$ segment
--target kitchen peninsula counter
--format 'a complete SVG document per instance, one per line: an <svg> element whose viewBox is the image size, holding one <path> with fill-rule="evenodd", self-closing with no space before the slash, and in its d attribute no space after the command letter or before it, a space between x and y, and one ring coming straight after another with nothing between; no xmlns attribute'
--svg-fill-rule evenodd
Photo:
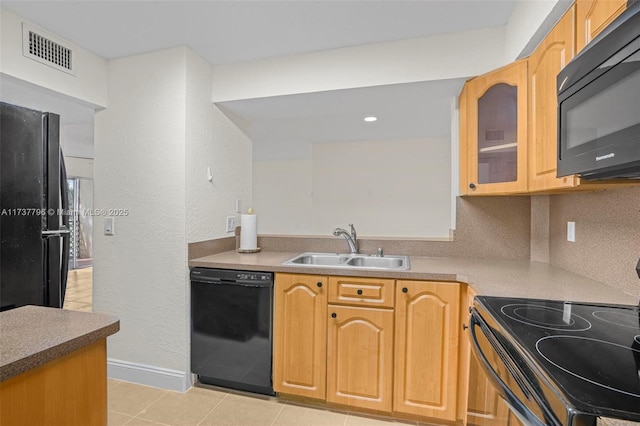
<svg viewBox="0 0 640 426"><path fill-rule="evenodd" d="M85 426L106 424L107 418L106 338L119 330L119 322L117 318L106 315L35 306L25 306L0 313L0 397L3 407L0 413L0 425L45 424L59 424Z"/></svg>
<svg viewBox="0 0 640 426"><path fill-rule="evenodd" d="M430 281L455 281L469 284L478 295L533 298L588 302L603 303L638 304L638 298L607 285L545 263L522 260L504 260L410 256L411 269L406 271L396 271L350 268L281 265L283 262L299 254L290 252L263 252L250 254L228 251L194 259L189 261L189 267L201 267L309 274L425 280Z"/></svg>
<svg viewBox="0 0 640 426"><path fill-rule="evenodd" d="M0 381L3 381L63 356L115 333L119 330L119 320L114 317L105 315L36 306L25 306L0 313Z"/></svg>

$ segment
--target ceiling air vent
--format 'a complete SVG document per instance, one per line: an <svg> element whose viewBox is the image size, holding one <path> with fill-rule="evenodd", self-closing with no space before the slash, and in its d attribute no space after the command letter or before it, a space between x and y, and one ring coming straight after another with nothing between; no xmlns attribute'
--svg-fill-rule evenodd
<svg viewBox="0 0 640 426"><path fill-rule="evenodd" d="M71 49L63 45L61 41L45 34L42 30L31 27L27 24L23 22L23 54L27 57L52 67L70 74L75 75L73 68L73 53Z"/></svg>

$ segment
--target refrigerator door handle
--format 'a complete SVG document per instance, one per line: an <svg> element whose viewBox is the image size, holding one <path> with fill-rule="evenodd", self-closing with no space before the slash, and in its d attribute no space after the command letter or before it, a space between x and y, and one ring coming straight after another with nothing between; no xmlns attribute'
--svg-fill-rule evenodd
<svg viewBox="0 0 640 426"><path fill-rule="evenodd" d="M66 167L62 150L60 148L60 180L61 206L63 210L62 221L62 228L64 231L62 238L63 242L62 247L61 274L61 308L63 305L66 291L69 268L71 239L71 234L69 229L70 223L68 212L70 211L70 207L67 189L67 178Z"/></svg>
<svg viewBox="0 0 640 426"><path fill-rule="evenodd" d="M44 237L62 237L71 232L69 229L61 229L57 230L54 230L42 231L41 234Z"/></svg>

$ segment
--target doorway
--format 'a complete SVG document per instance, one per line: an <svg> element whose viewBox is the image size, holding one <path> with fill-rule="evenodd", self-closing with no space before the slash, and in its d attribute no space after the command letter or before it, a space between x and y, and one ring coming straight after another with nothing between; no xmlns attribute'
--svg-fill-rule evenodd
<svg viewBox="0 0 640 426"><path fill-rule="evenodd" d="M71 214L70 219L71 242L70 246L69 267L65 297L64 308L92 312L92 272L93 250L92 234L93 230L93 217L91 213L93 206L93 179L81 177L69 177L67 181L67 188Z"/></svg>

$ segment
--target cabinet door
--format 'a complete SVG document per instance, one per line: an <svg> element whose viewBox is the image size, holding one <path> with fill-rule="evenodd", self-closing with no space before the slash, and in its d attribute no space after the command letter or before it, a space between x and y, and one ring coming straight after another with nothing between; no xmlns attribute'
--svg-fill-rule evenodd
<svg viewBox="0 0 640 426"><path fill-rule="evenodd" d="M329 305L327 353L327 401L342 404L374 410L390 412L392 407L393 356L393 310Z"/></svg>
<svg viewBox="0 0 640 426"><path fill-rule="evenodd" d="M627 0L576 0L576 20L577 24L576 35L576 51L579 52L609 24L626 9Z"/></svg>
<svg viewBox="0 0 640 426"><path fill-rule="evenodd" d="M469 373L467 409L467 426L506 426L510 424L510 413L509 409L505 403L499 396L497 392L486 376L475 356L471 355L469 367Z"/></svg>
<svg viewBox="0 0 640 426"><path fill-rule="evenodd" d="M273 378L274 389L278 392L320 399L325 399L326 362L326 340L327 278L322 276L283 274L277 273L275 280L274 352Z"/></svg>
<svg viewBox="0 0 640 426"><path fill-rule="evenodd" d="M459 397L465 399L459 403L465 406L466 426L509 426L513 424L508 407L500 397L489 381L477 360L471 353L471 347L468 330L461 337L461 344L460 349L461 361L466 363L465 368L461 368L461 374L467 375L459 380L460 388ZM473 306L473 300L476 294L470 287L467 291L466 304L462 315L464 324L468 325L469 315L469 308Z"/></svg>
<svg viewBox="0 0 640 426"><path fill-rule="evenodd" d="M467 188L463 194L505 194L526 192L527 186L527 60L525 59L471 80L467 84L467 94L466 117L460 119L466 119L466 151L460 155L468 155Z"/></svg>
<svg viewBox="0 0 640 426"><path fill-rule="evenodd" d="M575 186L577 178L572 176L557 178L557 135L558 131L557 114L557 75L564 66L574 57L574 36L575 6L572 6L561 19L533 53L529 59L529 191L541 191Z"/></svg>
<svg viewBox="0 0 640 426"><path fill-rule="evenodd" d="M394 403L393 411L452 421L456 421L456 407L458 364L458 345L460 321L460 288L458 283L453 283L410 281L396 281L396 337Z"/></svg>

